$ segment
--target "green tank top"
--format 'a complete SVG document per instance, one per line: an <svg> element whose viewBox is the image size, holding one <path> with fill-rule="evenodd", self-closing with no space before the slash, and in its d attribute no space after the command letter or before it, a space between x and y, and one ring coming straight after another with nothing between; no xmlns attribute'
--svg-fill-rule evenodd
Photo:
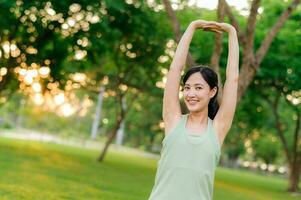
<svg viewBox="0 0 301 200"><path fill-rule="evenodd" d="M182 115L181 119L178 123L162 141L161 157L160 158L157 165L157 171L155 179L155 183L150 194L149 200L212 200L215 170L220 158L220 149L216 132L213 127L212 121L208 116L208 122L206 131L200 135L192 135L185 127L188 116L188 114Z"/></svg>

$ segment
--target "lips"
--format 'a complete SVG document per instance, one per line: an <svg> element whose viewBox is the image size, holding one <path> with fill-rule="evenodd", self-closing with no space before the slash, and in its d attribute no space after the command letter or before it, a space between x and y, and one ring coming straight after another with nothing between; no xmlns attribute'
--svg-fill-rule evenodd
<svg viewBox="0 0 301 200"><path fill-rule="evenodd" d="M196 100L187 100L190 105L194 105L198 102L200 101Z"/></svg>

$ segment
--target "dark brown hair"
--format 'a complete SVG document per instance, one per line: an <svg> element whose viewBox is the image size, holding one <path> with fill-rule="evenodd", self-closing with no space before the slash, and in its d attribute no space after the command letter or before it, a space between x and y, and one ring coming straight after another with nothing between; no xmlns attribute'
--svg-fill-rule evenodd
<svg viewBox="0 0 301 200"><path fill-rule="evenodd" d="M215 86L217 89L217 91L214 97L211 98L208 105L208 114L209 118L213 120L215 116L218 111L219 107L219 105L217 101L218 89L218 77L215 71L210 68L206 66L197 66L189 69L185 74L183 78L183 86L191 75L195 73L200 73L204 79L208 84L210 87L210 89L213 89Z"/></svg>

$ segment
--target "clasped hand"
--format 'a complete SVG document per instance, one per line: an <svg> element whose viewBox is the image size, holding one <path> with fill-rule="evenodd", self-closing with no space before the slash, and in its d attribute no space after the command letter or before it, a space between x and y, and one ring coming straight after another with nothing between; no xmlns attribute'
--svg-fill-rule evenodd
<svg viewBox="0 0 301 200"><path fill-rule="evenodd" d="M235 28L231 25L227 23L221 23L213 21L200 20L196 20L192 22L191 21L191 26L192 25L197 29L203 29L205 31L210 31L219 33L226 32L228 33L232 31L235 31Z"/></svg>

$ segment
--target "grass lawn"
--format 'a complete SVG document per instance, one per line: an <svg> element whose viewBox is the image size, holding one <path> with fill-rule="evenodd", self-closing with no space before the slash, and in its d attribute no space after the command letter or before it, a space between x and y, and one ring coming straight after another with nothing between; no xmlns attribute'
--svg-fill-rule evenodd
<svg viewBox="0 0 301 200"><path fill-rule="evenodd" d="M52 200L69 199L75 200L79 199L86 200L147 200L152 187L155 175L157 160L149 158L140 157L126 153L120 153L109 151L103 164L96 161L99 152L92 150L78 148L48 143L40 143L29 141L14 140L0 137L0 200L39 200L43 199ZM286 200L301 199L301 196L293 196L285 192L287 181L282 179L257 175L247 172L218 168L216 175L214 200Z"/></svg>

